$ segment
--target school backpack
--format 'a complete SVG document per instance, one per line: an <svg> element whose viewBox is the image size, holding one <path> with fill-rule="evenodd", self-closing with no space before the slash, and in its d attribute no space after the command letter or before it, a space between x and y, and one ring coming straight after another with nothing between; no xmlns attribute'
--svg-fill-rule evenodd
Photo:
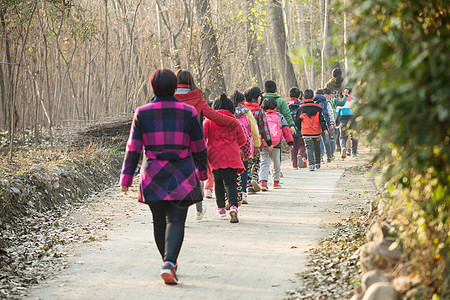
<svg viewBox="0 0 450 300"><path fill-rule="evenodd" d="M337 122L337 117L338 117L337 115L335 102L336 100L335 98L330 96L331 97L326 97L326 101L328 102L332 109L334 116L334 118Z"/></svg>
<svg viewBox="0 0 450 300"><path fill-rule="evenodd" d="M247 119L245 115L242 116L238 118L237 118L241 125L247 140L245 144L240 148L241 157L243 160L247 160L249 158L253 156L253 142L249 127L249 125Z"/></svg>
<svg viewBox="0 0 450 300"><path fill-rule="evenodd" d="M271 137L272 137L272 145L274 146L278 145L281 141L283 136L281 119L277 111L273 110L266 110L265 113ZM264 140L263 143L266 147L267 145L265 141Z"/></svg>
<svg viewBox="0 0 450 300"><path fill-rule="evenodd" d="M320 112L318 111L316 114L312 115L308 115L307 113L303 113L299 116L302 121L301 126L301 131L302 135L312 136L313 135L320 135L322 132L322 128L319 120L319 116Z"/></svg>
<svg viewBox="0 0 450 300"><path fill-rule="evenodd" d="M314 101L316 103L320 105L322 109L322 114L328 126L329 124L330 126L330 117L328 113L327 104L328 102L326 101L324 96L320 95L316 95Z"/></svg>

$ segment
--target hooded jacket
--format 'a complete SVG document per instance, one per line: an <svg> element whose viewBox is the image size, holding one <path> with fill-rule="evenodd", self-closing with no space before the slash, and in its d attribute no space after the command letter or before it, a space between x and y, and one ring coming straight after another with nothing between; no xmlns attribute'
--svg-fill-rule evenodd
<svg viewBox="0 0 450 300"><path fill-rule="evenodd" d="M203 124L204 137L206 141L207 149L207 155L208 161L211 166L212 170L231 168L233 169L237 169L239 174L245 171L245 169L240 154L240 147L244 145L247 141L247 138L241 126L232 128L230 125L226 126L219 125L209 119ZM234 116L229 110L217 110L218 113L234 118Z"/></svg>
<svg viewBox="0 0 450 300"><path fill-rule="evenodd" d="M325 88L327 88L331 90L333 95L334 94L336 93L340 94L342 90L342 83L338 84L336 81L336 78L332 77L325 85Z"/></svg>
<svg viewBox="0 0 450 300"><path fill-rule="evenodd" d="M322 113L322 109L319 104L314 103L313 100L309 99L305 99L303 103L298 110L296 115L295 118L295 124L299 132L302 132L303 139L304 138L316 138L321 136L321 134L315 135L311 135L303 133L302 130L302 119L299 117L303 114L301 113L306 113L307 115L312 116L319 112L319 121L322 131L322 132L329 129L328 128L325 120Z"/></svg>

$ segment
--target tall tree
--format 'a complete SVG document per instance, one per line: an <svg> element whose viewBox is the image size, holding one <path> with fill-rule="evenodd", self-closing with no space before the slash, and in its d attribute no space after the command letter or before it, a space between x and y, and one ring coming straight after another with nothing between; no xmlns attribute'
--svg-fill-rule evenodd
<svg viewBox="0 0 450 300"><path fill-rule="evenodd" d="M298 85L293 66L289 58L287 45L286 38L285 28L283 16L283 11L281 3L277 0L272 0L269 2L270 8L270 14L272 26L273 37L277 54L277 61L280 67L280 70L283 81L284 92L287 93L290 88Z"/></svg>
<svg viewBox="0 0 450 300"><path fill-rule="evenodd" d="M201 25L202 31L201 37L202 43L202 57L204 70L206 70L206 89L214 96L216 96L223 92L226 92L226 87L218 47L216 34L214 30L212 22L211 9L209 0L195 0L198 21Z"/></svg>
<svg viewBox="0 0 450 300"><path fill-rule="evenodd" d="M246 5L247 3L247 20L246 25L247 47L247 52L248 60L250 68L250 76L252 80L256 81L257 86L262 84L262 79L260 67L259 63L259 59L257 47L257 33L255 29L257 20L255 14L251 12L255 4L255 0L247 0Z"/></svg>

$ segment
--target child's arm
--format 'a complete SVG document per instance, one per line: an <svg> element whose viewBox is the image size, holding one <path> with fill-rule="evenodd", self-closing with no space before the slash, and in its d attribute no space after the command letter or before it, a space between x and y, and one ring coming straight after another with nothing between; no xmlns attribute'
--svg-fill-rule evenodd
<svg viewBox="0 0 450 300"><path fill-rule="evenodd" d="M246 115L250 127L250 131L253 139L254 146L255 148L259 148L261 144L261 138L259 132L258 125L252 113L249 110Z"/></svg>
<svg viewBox="0 0 450 300"><path fill-rule="evenodd" d="M290 128L294 126L294 122L292 119L289 108L286 101L282 98L280 97L279 99L283 100L281 101L277 101L277 108L278 112L282 114L285 118Z"/></svg>
<svg viewBox="0 0 450 300"><path fill-rule="evenodd" d="M300 117L302 113L302 109L300 106L297 111L295 117L295 125L299 133L301 133L301 119Z"/></svg>
<svg viewBox="0 0 450 300"><path fill-rule="evenodd" d="M268 146L268 147L272 146L272 142L270 132L265 114L261 112L260 119L259 127L260 133L262 137L266 142Z"/></svg>
<svg viewBox="0 0 450 300"><path fill-rule="evenodd" d="M283 136L285 140L288 144L289 146L293 146L293 137L290 129L286 120L283 115L282 116L279 112L279 115L281 119Z"/></svg>
<svg viewBox="0 0 450 300"><path fill-rule="evenodd" d="M322 109L319 109L319 122L322 128L322 131L326 133L327 136L328 134L328 129L327 124L324 118L322 112L321 114Z"/></svg>

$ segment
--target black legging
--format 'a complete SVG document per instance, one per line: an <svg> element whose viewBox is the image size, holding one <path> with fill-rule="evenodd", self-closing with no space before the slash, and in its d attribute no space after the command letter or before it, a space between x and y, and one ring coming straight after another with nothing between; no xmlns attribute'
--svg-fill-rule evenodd
<svg viewBox="0 0 450 300"><path fill-rule="evenodd" d="M154 201L149 203L153 218L154 237L159 251L164 261L168 261L176 263L183 242L184 236L185 223L188 209L188 205L181 205L180 201Z"/></svg>
<svg viewBox="0 0 450 300"><path fill-rule="evenodd" d="M230 205L238 207L237 194L237 182L236 184L237 176L237 169L228 168L224 169L220 169L214 170L212 172L214 176L214 186L216 198L216 201L218 208L225 208L225 189L226 191Z"/></svg>

